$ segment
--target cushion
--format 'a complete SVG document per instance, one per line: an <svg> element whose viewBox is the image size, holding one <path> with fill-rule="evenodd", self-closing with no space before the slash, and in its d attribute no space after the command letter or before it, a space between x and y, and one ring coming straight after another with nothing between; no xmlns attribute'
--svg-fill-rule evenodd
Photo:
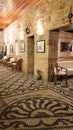
<svg viewBox="0 0 73 130"><path fill-rule="evenodd" d="M67 75L73 75L73 68L68 68L67 71Z"/></svg>
<svg viewBox="0 0 73 130"><path fill-rule="evenodd" d="M66 68L73 68L73 61L61 61L57 62L59 66Z"/></svg>
<svg viewBox="0 0 73 130"><path fill-rule="evenodd" d="M10 62L12 63L17 61L16 60L15 58L10 58Z"/></svg>
<svg viewBox="0 0 73 130"><path fill-rule="evenodd" d="M59 70L58 75L66 75L66 71L60 71Z"/></svg>
<svg viewBox="0 0 73 130"><path fill-rule="evenodd" d="M7 56L4 56L3 59L7 59Z"/></svg>

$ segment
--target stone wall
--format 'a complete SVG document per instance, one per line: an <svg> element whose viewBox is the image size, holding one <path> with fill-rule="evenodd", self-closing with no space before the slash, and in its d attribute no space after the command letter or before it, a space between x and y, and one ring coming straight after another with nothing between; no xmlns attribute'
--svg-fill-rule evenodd
<svg viewBox="0 0 73 130"><path fill-rule="evenodd" d="M1 53L3 46L4 48L4 44L2 43L4 43L3 40L3 33L4 32L0 31L0 51Z"/></svg>
<svg viewBox="0 0 73 130"><path fill-rule="evenodd" d="M32 50L31 47L32 45L29 45L28 41L28 37L34 36L34 47L33 45L34 50L34 74L36 78L38 76L37 71L38 70L40 70L41 71L42 79L46 81L48 81L48 76L49 70L48 72L50 61L50 59L54 59L52 61L57 58L57 54L56 41L55 36L51 36L50 38L50 33L49 31L53 29L61 27L69 24L69 20L67 16L68 16L70 9L71 1L73 4L73 1L63 0L39 0L31 9L26 12L24 10L23 12L15 22L14 22L3 31L4 33L4 41L7 46L8 52L7 50L8 55L14 56L18 56L23 58L22 69L25 73L30 72L31 68L33 62L30 61L33 61L29 59L31 59L32 52L29 53L29 47L31 51ZM45 52L43 53L37 53L36 48L37 41L39 41L40 40L45 40ZM20 42L23 41L25 45L25 50L22 54L20 51ZM13 53L10 53L9 50L10 44L12 44L14 48L14 49ZM28 34L26 34L26 31L27 25L30 30L30 33ZM33 73L33 68L32 71ZM54 37L54 41L53 39Z"/></svg>

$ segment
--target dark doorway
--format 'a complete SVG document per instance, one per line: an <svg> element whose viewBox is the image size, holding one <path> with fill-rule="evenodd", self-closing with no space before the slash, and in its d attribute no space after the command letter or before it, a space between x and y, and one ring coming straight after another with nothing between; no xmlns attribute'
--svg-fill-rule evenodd
<svg viewBox="0 0 73 130"><path fill-rule="evenodd" d="M30 73L34 73L34 36L31 36L27 38L27 50L28 58L27 56L28 60L28 72Z"/></svg>

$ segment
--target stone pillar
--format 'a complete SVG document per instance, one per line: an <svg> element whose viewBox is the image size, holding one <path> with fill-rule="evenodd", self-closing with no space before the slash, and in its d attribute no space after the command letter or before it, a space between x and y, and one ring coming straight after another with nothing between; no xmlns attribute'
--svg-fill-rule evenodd
<svg viewBox="0 0 73 130"><path fill-rule="evenodd" d="M49 59L47 60L49 60L48 64L49 68L48 72L49 71L48 75L49 73L49 80L52 81L53 79L53 67L57 62L57 57L58 47L59 33L60 32L50 31L49 34Z"/></svg>

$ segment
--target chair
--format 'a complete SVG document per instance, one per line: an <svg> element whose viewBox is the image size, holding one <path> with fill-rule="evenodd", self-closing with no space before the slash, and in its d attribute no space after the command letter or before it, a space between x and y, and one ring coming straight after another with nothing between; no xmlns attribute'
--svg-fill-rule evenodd
<svg viewBox="0 0 73 130"><path fill-rule="evenodd" d="M12 56L9 60L9 62L8 60L6 64L7 66L8 67L12 67L12 63L15 63L16 62L16 58L12 58Z"/></svg>
<svg viewBox="0 0 73 130"><path fill-rule="evenodd" d="M12 67L11 65L13 71L15 68L17 70L21 70L22 59L20 58L15 61L17 62L12 63Z"/></svg>
<svg viewBox="0 0 73 130"><path fill-rule="evenodd" d="M5 66L10 59L12 57L8 57L4 56L2 60L2 64Z"/></svg>
<svg viewBox="0 0 73 130"><path fill-rule="evenodd" d="M56 86L58 78L64 76L66 80L66 85L68 85L67 76L67 69L60 66L58 66L58 64L54 66L54 83Z"/></svg>

